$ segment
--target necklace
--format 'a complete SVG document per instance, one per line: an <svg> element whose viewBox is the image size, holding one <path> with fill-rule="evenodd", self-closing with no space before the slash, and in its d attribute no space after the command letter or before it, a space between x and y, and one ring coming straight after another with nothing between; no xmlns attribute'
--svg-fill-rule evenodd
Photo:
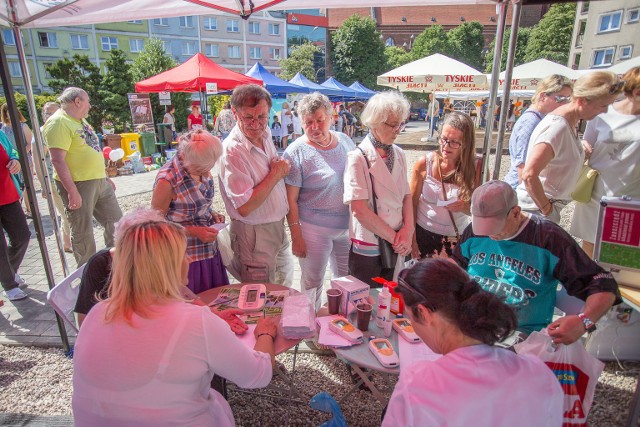
<svg viewBox="0 0 640 427"><path fill-rule="evenodd" d="M333 134L330 133L330 135L329 142L326 144L321 144L314 141L308 140L310 141L316 145L322 148L326 148L330 146L333 142Z"/></svg>

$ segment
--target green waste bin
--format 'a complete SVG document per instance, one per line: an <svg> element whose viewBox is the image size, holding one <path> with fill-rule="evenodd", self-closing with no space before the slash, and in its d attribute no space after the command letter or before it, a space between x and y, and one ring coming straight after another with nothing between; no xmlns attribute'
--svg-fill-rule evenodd
<svg viewBox="0 0 640 427"><path fill-rule="evenodd" d="M140 145L139 147L141 151L141 155L144 157L150 156L157 151L156 149L155 134L150 132L144 132L140 134Z"/></svg>

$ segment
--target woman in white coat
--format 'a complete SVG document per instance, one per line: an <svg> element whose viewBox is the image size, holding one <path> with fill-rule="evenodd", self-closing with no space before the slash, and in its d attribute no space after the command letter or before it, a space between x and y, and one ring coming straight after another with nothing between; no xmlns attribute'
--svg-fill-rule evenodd
<svg viewBox="0 0 640 427"><path fill-rule="evenodd" d="M389 264L383 265L380 246L385 244L382 240L392 247L394 253L402 257L408 255L411 251L414 228L412 200L407 178L407 167L405 154L402 149L393 144L401 130L405 119L409 113L409 103L403 95L397 92L390 91L375 95L368 102L361 116L362 123L369 128L370 132L356 150L349 152L344 179L344 203L350 205L350 229L351 247L349 257L349 274L373 286L380 286L370 279L379 276L392 280L395 267Z"/></svg>

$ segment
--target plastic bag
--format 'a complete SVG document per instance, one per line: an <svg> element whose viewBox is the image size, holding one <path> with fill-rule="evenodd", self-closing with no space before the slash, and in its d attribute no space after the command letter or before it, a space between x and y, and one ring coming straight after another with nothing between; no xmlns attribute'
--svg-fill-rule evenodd
<svg viewBox="0 0 640 427"><path fill-rule="evenodd" d="M231 244L231 240L230 236L229 227L226 227L219 232L216 239L219 251L224 265L229 273L237 280L241 282L242 281L239 272L236 271L232 264L232 261L234 253Z"/></svg>
<svg viewBox="0 0 640 427"><path fill-rule="evenodd" d="M567 345L559 344L555 350L550 336L545 332L532 332L525 341L514 346L517 353L537 356L556 374L564 393L563 416L563 427L587 427L587 418L593 399L598 379L604 368L604 364L589 354L580 341Z"/></svg>

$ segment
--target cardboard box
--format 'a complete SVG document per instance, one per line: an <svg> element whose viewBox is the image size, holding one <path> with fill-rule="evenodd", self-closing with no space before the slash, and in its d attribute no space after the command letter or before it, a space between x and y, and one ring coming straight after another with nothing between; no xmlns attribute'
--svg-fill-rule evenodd
<svg viewBox="0 0 640 427"><path fill-rule="evenodd" d="M354 310L357 303L369 296L370 286L367 284L354 277L349 275L331 280L331 287L342 290L342 296L340 306L340 313L347 315Z"/></svg>

